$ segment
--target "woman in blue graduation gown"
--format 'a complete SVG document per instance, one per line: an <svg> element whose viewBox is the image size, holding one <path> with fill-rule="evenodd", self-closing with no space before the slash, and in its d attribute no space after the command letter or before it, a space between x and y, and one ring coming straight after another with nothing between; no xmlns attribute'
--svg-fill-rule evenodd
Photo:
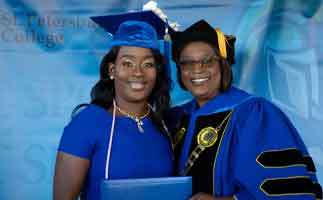
<svg viewBox="0 0 323 200"><path fill-rule="evenodd" d="M162 55L159 51L159 43L156 31L148 22L136 21L132 19L121 23L110 44L110 50L103 58L100 68L100 79L93 88L91 93L92 103L77 113L65 128L59 146L57 157L54 181L54 200L74 200L81 194L81 199L94 200L100 200L100 185L103 180L110 179L142 178L153 177L164 177L173 175L173 165L172 150L169 135L162 121L163 114L169 103L169 81ZM111 22L118 20L107 17L93 19L103 23L102 25L112 26ZM119 16L119 18L127 19L127 16ZM131 18L137 17L132 13Z"/></svg>
<svg viewBox="0 0 323 200"><path fill-rule="evenodd" d="M234 62L234 37L224 35L219 29L215 29L202 19L182 32L175 32L172 36L172 55L177 67L177 74L179 83L182 88L188 90L195 98L184 105L173 108L168 118L168 123L174 133L175 149L175 154L177 161L177 170L180 175L191 175L193 179L193 200L230 199L241 199L245 200L258 199L278 199L291 200L322 199L322 191L316 177L314 164L304 144L297 131L283 112L278 108L263 98L253 96L241 90L231 86L232 78L231 66Z"/></svg>

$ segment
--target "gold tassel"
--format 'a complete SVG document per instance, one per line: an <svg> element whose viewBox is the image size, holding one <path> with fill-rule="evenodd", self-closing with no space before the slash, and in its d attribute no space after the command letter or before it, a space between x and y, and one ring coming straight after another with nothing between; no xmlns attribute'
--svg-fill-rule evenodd
<svg viewBox="0 0 323 200"><path fill-rule="evenodd" d="M226 38L222 31L218 28L215 29L215 30L217 34L218 43L220 54L223 58L227 59L227 55L226 44L227 40L226 42Z"/></svg>
<svg viewBox="0 0 323 200"><path fill-rule="evenodd" d="M169 31L168 28L168 23L169 25L167 17L165 22L167 23L164 25L165 27L164 40L167 41L171 41L171 39L170 35L168 31Z"/></svg>
<svg viewBox="0 0 323 200"><path fill-rule="evenodd" d="M167 33L165 34L163 39L166 41L171 41L171 38L169 33Z"/></svg>

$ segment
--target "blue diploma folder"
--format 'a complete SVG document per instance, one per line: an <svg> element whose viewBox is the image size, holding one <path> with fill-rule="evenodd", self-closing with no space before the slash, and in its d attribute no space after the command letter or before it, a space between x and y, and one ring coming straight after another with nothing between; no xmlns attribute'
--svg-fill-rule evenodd
<svg viewBox="0 0 323 200"><path fill-rule="evenodd" d="M101 200L129 200L133 199L140 200L188 200L192 193L192 181L191 177L163 177L161 178L150 178L128 179L108 180L104 180L101 185Z"/></svg>

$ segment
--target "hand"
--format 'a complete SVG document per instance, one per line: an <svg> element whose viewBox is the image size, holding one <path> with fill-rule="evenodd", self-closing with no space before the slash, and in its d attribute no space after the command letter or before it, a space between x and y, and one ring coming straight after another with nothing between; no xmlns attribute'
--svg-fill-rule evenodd
<svg viewBox="0 0 323 200"><path fill-rule="evenodd" d="M233 197L215 197L211 195L204 193L198 193L194 195L188 200L233 200Z"/></svg>

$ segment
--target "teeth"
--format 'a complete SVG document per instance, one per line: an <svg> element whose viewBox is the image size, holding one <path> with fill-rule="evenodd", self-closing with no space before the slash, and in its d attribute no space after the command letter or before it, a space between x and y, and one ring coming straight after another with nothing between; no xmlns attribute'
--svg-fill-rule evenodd
<svg viewBox="0 0 323 200"><path fill-rule="evenodd" d="M193 79L192 82L195 83L200 83L204 82L208 80L208 78L202 78L198 79Z"/></svg>
<svg viewBox="0 0 323 200"><path fill-rule="evenodd" d="M131 88L134 89L143 89L144 88L144 84L143 83L135 82L131 82L130 85Z"/></svg>

